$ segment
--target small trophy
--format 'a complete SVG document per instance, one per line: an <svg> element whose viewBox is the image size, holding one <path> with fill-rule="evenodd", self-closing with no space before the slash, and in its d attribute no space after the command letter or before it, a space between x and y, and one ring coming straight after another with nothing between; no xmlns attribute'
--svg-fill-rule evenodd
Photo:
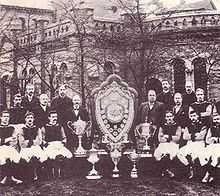
<svg viewBox="0 0 220 196"><path fill-rule="evenodd" d="M79 141L79 145L74 154L75 154L75 157L85 157L87 156L86 152L87 152L82 146L82 136L84 135L86 128L87 124L86 122L79 119L75 122L74 123L70 121L67 122L68 127L72 130L73 133L77 135Z"/></svg>
<svg viewBox="0 0 220 196"><path fill-rule="evenodd" d="M117 167L118 163L120 160L121 156L121 152L116 148L114 148L113 151L110 152L110 154L113 164L114 162L114 167L112 177L115 178L119 178L119 169Z"/></svg>
<svg viewBox="0 0 220 196"><path fill-rule="evenodd" d="M102 176L98 174L97 170L95 168L95 162L96 164L99 160L99 150L95 149L94 144L92 144L92 148L88 151L89 157L87 159L91 164L92 162L92 170L90 171L89 172L87 176L85 177L88 179L100 179Z"/></svg>
<svg viewBox="0 0 220 196"><path fill-rule="evenodd" d="M141 157L140 154L136 153L136 152L135 148L132 152L128 153L128 157L133 164L133 167L131 171L130 177L133 178L138 178L138 175L136 165L138 161Z"/></svg>

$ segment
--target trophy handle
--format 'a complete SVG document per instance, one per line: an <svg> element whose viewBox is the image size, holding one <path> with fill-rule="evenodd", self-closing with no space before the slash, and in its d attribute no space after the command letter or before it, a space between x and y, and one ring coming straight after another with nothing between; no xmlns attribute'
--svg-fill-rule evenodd
<svg viewBox="0 0 220 196"><path fill-rule="evenodd" d="M89 137L91 136L92 125L91 121L88 121L85 129L85 132L88 138Z"/></svg>
<svg viewBox="0 0 220 196"><path fill-rule="evenodd" d="M140 134L139 130L141 126L140 124L136 126L135 130L135 134L136 138L138 136L139 138L141 134Z"/></svg>
<svg viewBox="0 0 220 196"><path fill-rule="evenodd" d="M72 121L68 121L67 124L68 128L71 129L74 134L75 134L76 129L75 128L73 125Z"/></svg>

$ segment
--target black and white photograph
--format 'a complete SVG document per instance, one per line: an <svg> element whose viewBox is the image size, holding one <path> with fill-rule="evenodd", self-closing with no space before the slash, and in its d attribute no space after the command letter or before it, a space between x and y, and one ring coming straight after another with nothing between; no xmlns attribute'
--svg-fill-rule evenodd
<svg viewBox="0 0 220 196"><path fill-rule="evenodd" d="M0 196L220 196L220 0L0 0Z"/></svg>

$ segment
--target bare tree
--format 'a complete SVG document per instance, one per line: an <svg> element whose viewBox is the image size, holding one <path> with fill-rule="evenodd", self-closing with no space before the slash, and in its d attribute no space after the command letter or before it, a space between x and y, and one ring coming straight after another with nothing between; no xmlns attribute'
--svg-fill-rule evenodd
<svg viewBox="0 0 220 196"><path fill-rule="evenodd" d="M148 1L148 3L144 5L141 0L116 0L116 4L121 11L125 13L123 15L123 22L117 26L109 34L104 32L103 38L103 43L108 41L112 47L120 48L121 51L123 51L124 59L125 64L120 66L121 70L125 72L125 79L133 80L133 86L137 89L140 103L145 99L145 83L155 74L159 72L164 64L166 59L158 58L158 54L163 52L163 47L168 45L169 40L160 39L159 34L160 29L164 22L171 16L172 12L168 12L160 17L160 22L156 24L148 22L148 18L153 15L157 14L163 10L162 4L156 0Z"/></svg>
<svg viewBox="0 0 220 196"><path fill-rule="evenodd" d="M69 47L72 55L71 57L71 61L73 64L72 70L72 74L75 75L76 82L79 81L80 91L82 98L82 103L84 107L86 103L86 100L90 94L91 91L97 81L95 82L92 81L88 82L89 77L89 73L94 72L99 72L100 66L104 65L103 64L103 57L104 56L100 57L100 53L95 47L96 43L94 38L96 35L93 27L92 20L93 14L92 9L86 9L82 8L84 2L79 2L71 0L65 2L65 1L52 2L53 4L61 13L60 20L67 20L71 22L72 39L75 41Z"/></svg>

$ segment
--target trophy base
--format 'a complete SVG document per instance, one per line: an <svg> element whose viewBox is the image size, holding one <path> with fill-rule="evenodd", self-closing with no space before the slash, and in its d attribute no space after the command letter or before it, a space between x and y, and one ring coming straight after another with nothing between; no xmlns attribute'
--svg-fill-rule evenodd
<svg viewBox="0 0 220 196"><path fill-rule="evenodd" d="M141 158L149 158L153 157L152 152L151 154L148 150L147 152L142 152L140 155Z"/></svg>
<svg viewBox="0 0 220 196"><path fill-rule="evenodd" d="M87 157L87 151L83 149L84 150L76 150L74 153L75 157Z"/></svg>
<svg viewBox="0 0 220 196"><path fill-rule="evenodd" d="M102 179L101 178L103 177L100 175L87 175L86 178L90 180Z"/></svg>
<svg viewBox="0 0 220 196"><path fill-rule="evenodd" d="M130 175L131 178L138 178L138 175L136 171L132 171Z"/></svg>
<svg viewBox="0 0 220 196"><path fill-rule="evenodd" d="M113 173L112 176L114 178L119 178L121 176L117 173Z"/></svg>
<svg viewBox="0 0 220 196"><path fill-rule="evenodd" d="M75 157L80 158L87 157L87 154L85 153L74 153Z"/></svg>

